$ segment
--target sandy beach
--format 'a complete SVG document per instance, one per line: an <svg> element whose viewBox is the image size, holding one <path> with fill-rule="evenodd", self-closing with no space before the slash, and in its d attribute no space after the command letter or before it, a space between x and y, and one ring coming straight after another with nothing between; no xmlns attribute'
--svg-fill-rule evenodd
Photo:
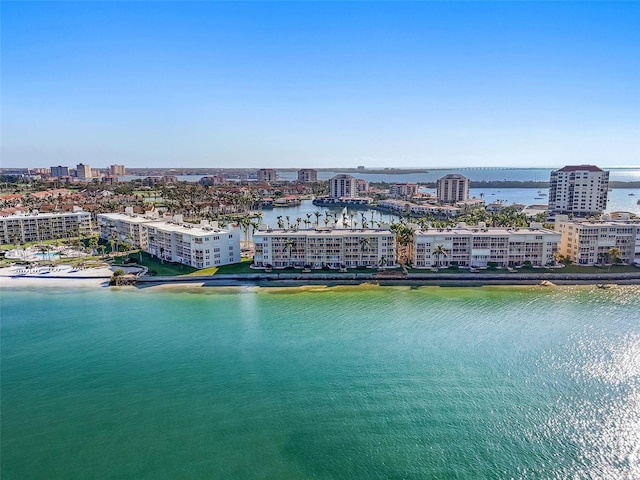
<svg viewBox="0 0 640 480"><path fill-rule="evenodd" d="M91 268L76 268L68 265L52 266L29 268L22 265L14 265L9 267L0 269L0 287L14 287L35 286L39 287L62 286L85 286L89 287L104 286L108 286L111 277L113 273L111 269L107 266Z"/></svg>

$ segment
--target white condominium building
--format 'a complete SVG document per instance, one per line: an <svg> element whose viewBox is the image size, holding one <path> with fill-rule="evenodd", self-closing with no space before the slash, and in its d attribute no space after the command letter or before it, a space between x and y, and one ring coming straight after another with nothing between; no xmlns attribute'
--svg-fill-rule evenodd
<svg viewBox="0 0 640 480"><path fill-rule="evenodd" d="M77 210L73 212L57 213L39 213L35 211L30 214L14 214L0 218L0 238L3 244L32 242L81 236L91 235L91 214L87 212Z"/></svg>
<svg viewBox="0 0 640 480"><path fill-rule="evenodd" d="M419 217L424 216L434 216L439 218L452 217L458 217L462 212L462 208L449 205L419 204L401 200L393 199L387 199L379 202L377 206L395 212L409 214Z"/></svg>
<svg viewBox="0 0 640 480"><path fill-rule="evenodd" d="M564 214L571 214L582 216L599 215L606 209L607 203L609 172L592 165L580 165L576 166L566 166L558 170L551 172L550 178L549 201L549 211Z"/></svg>
<svg viewBox="0 0 640 480"><path fill-rule="evenodd" d="M346 267L350 268L361 267L396 266L395 245L395 234L384 226L380 229L355 229L321 228L299 230L271 229L265 225L261 225L258 231L254 233L255 256L254 257L254 268L263 268L270 266L275 268L294 267L302 268L306 266L317 269L322 267L337 268Z"/></svg>
<svg viewBox="0 0 640 480"><path fill-rule="evenodd" d="M340 174L329 179L329 197L333 198L352 197L357 197L358 192L357 179L350 175L344 174Z"/></svg>
<svg viewBox="0 0 640 480"><path fill-rule="evenodd" d="M534 223L528 228L487 228L482 224L472 227L462 223L453 228L439 229L419 229L414 232L414 242L413 263L416 268L447 266L453 263L465 267L486 267L490 262L502 267L515 266L528 262L535 266L542 266L554 263L553 255L557 250L561 235L553 231L542 228L542 224Z"/></svg>
<svg viewBox="0 0 640 480"><path fill-rule="evenodd" d="M449 174L437 180L437 196L439 202L448 203L454 203L468 200L469 196L469 179L459 174Z"/></svg>
<svg viewBox="0 0 640 480"><path fill-rule="evenodd" d="M559 252L578 265L593 265L599 263L608 263L610 249L619 248L621 260L626 263L640 263L640 220L632 221L628 219L620 220L611 220L609 216L605 215L603 220L593 221L580 220L570 221L566 215L557 215L556 220L556 229L562 234Z"/></svg>
<svg viewBox="0 0 640 480"><path fill-rule="evenodd" d="M273 169L259 169L257 172L257 181L260 182L272 182L277 181L277 174L275 170Z"/></svg>
<svg viewBox="0 0 640 480"><path fill-rule="evenodd" d="M414 183L395 183L390 186L390 195L397 198L400 197L411 197L417 194L419 189L418 185Z"/></svg>
<svg viewBox="0 0 640 480"><path fill-rule="evenodd" d="M173 217L169 220L162 220L152 216L144 216L129 214L102 214L97 216L100 226L100 237L108 242L114 233L118 236L118 241L128 241L136 248L140 248L150 254L167 261L184 264L199 269L241 262L240 240L241 234L238 227L224 229L218 228L216 223L201 222L199 225L183 222L181 216Z"/></svg>
<svg viewBox="0 0 640 480"><path fill-rule="evenodd" d="M297 173L298 182L307 183L312 182L316 182L317 180L317 171L314 169L300 169Z"/></svg>
<svg viewBox="0 0 640 480"><path fill-rule="evenodd" d="M148 241L147 252L171 262L181 263L200 269L215 266L237 263L241 261L240 239L241 235L239 228L221 229L210 226L201 226L185 223L154 222L142 226L146 232Z"/></svg>
<svg viewBox="0 0 640 480"><path fill-rule="evenodd" d="M100 238L107 241L115 237L118 241L131 243L133 249L138 249L147 250L147 238L146 234L141 225L160 220L157 215L150 216L137 215L130 212L128 213L106 213L97 215L97 220Z"/></svg>

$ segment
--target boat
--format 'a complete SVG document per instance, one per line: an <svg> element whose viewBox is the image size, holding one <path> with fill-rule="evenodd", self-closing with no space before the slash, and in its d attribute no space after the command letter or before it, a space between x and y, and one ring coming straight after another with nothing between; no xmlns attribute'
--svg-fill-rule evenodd
<svg viewBox="0 0 640 480"><path fill-rule="evenodd" d="M611 288L612 285L608 284L596 284L597 288L603 289L607 289Z"/></svg>
<svg viewBox="0 0 640 480"><path fill-rule="evenodd" d="M630 193L629 196L635 196L635 194L634 193Z"/></svg>
<svg viewBox="0 0 640 480"><path fill-rule="evenodd" d="M542 191L538 191L538 193L537 191L538 195L542 197L547 195L548 194Z"/></svg>

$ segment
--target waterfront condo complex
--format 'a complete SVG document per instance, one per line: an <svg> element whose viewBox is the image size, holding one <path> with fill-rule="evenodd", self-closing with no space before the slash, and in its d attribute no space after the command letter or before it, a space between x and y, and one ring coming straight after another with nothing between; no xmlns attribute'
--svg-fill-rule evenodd
<svg viewBox="0 0 640 480"><path fill-rule="evenodd" d="M557 215L556 220L556 229L561 235L559 252L575 263L582 265L592 265L600 263L608 263L614 261L611 249L618 249L616 255L623 262L640 264L640 220L632 221L626 215L621 218L613 219L608 215L603 215L603 219L595 220L571 220L565 215Z"/></svg>
<svg viewBox="0 0 640 480"><path fill-rule="evenodd" d="M550 177L549 200L549 211L557 214L572 214L578 216L584 216L599 215L606 209L608 192L609 172L592 165L575 165L564 167L558 170L552 171Z"/></svg>
<svg viewBox="0 0 640 480"><path fill-rule="evenodd" d="M240 262L240 231L239 227L219 228L217 223L202 222L198 224L183 222L180 215L164 219L152 215L142 216L129 213L98 214L98 222L101 238L106 241L127 241L135 248L140 248L150 254L169 262L179 263L200 269Z"/></svg>
<svg viewBox="0 0 640 480"><path fill-rule="evenodd" d="M263 224L254 235L255 256L254 257L254 268L266 268L270 266L275 268L296 267L322 268L361 267L375 268L381 266L396 267L395 235L386 224L377 229L359 229L328 227L318 227L310 229L272 229Z"/></svg>
<svg viewBox="0 0 640 480"><path fill-rule="evenodd" d="M417 268L448 266L452 264L464 267L486 267L492 264L503 267L523 265L526 261L535 266L544 266L553 263L553 255L557 250L560 234L551 230L543 228L540 223L533 223L527 228L487 228L482 222L477 226L469 226L462 223L452 228L437 228L417 229L414 233L414 241L413 264Z"/></svg>
<svg viewBox="0 0 640 480"><path fill-rule="evenodd" d="M18 213L4 217L0 216L0 234L3 245L18 242L23 243L66 238L70 236L85 236L91 234L91 214L78 208L72 212L54 213L41 213L34 211L29 214L22 214Z"/></svg>

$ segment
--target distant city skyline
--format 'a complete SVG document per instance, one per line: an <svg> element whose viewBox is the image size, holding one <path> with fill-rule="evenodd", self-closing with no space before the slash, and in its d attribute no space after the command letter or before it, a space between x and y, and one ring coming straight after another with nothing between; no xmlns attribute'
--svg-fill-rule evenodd
<svg viewBox="0 0 640 480"><path fill-rule="evenodd" d="M97 168L123 163L128 168L174 167L227 168L328 168L364 166L370 168L558 167L574 164L592 164L604 167L640 166L640 2L29 2L3 2L1 37L1 166L18 168L84 164Z"/></svg>

